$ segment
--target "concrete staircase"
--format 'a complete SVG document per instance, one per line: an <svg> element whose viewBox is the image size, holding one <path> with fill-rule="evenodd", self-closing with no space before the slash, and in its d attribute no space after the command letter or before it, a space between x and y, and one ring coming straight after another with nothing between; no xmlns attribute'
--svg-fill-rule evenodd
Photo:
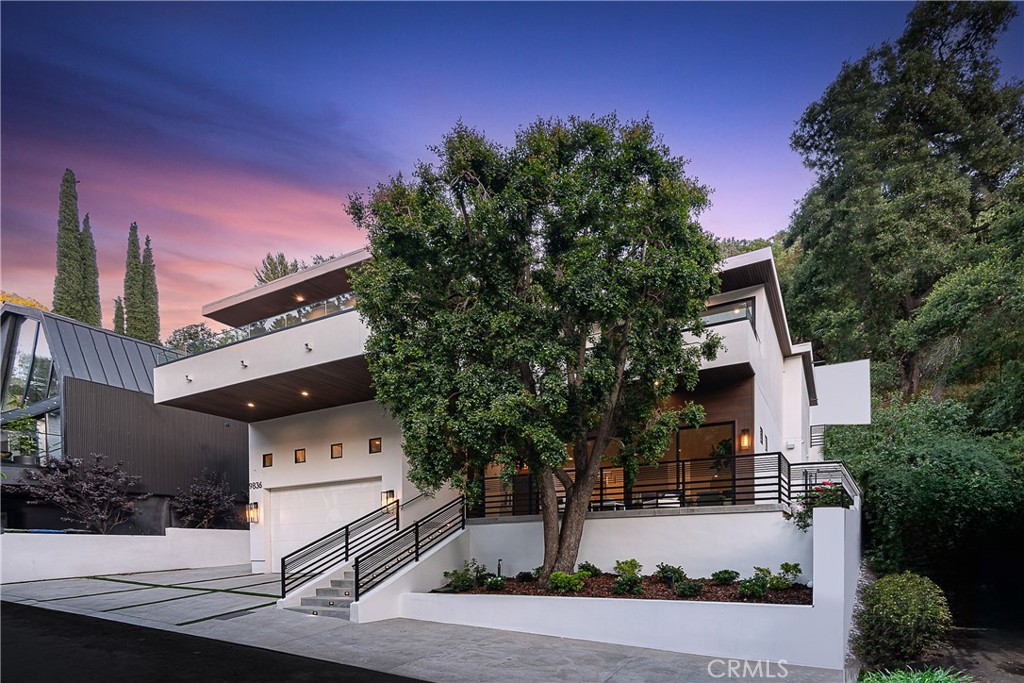
<svg viewBox="0 0 1024 683"><path fill-rule="evenodd" d="M316 587L315 592L315 597L302 597L300 605L285 608L289 610L317 616L338 618L348 620L350 615L350 606L354 600L355 584L355 576L353 571L346 570L342 574L342 578L331 578L329 587Z"/></svg>

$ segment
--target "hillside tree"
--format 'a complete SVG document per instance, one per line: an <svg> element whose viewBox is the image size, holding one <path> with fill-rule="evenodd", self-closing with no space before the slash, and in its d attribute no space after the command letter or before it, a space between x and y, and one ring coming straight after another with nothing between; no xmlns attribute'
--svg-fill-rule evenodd
<svg viewBox="0 0 1024 683"><path fill-rule="evenodd" d="M703 409L691 403L671 410L664 402L676 387L694 387L701 359L714 356L717 338L688 344L683 331L704 334L701 319L707 297L717 291L717 249L695 218L707 205L707 189L684 174L684 160L672 156L648 120L620 123L614 115L595 119L541 120L519 130L513 146L506 148L460 123L434 148L437 164L420 163L410 183L399 174L367 194L351 196L348 210L357 226L367 231L372 258L353 277L359 310L370 330L365 352L378 397L400 423L411 479L421 490L435 490L446 482L478 499L487 466L498 465L506 481L526 467L540 487L544 550L542 582L555 570L573 571L592 495L605 454L631 475L639 465L660 459L672 429L703 420ZM564 490L564 514L559 515L559 489Z"/></svg>
<svg viewBox="0 0 1024 683"><path fill-rule="evenodd" d="M152 250L150 237L146 235L142 258L143 316L142 325L143 335L141 339L154 343L160 343L159 296L156 277L156 268Z"/></svg>
<svg viewBox="0 0 1024 683"><path fill-rule="evenodd" d="M818 177L792 218L789 245L799 245L805 255L795 267L788 303L796 335L821 341L820 351L832 362L859 358L894 359L900 388L909 396L919 390L924 357L911 321L938 281L964 264L964 257L987 239L981 215L995 203L1009 181L1019 173L1024 152L1024 87L1018 82L1002 83L993 47L1018 10L1010 3L927 3L917 4L909 14L904 35L845 65L821 98L806 109L790 141Z"/></svg>
<svg viewBox="0 0 1024 683"><path fill-rule="evenodd" d="M140 243L137 224L132 222L129 229L123 290L125 317L125 333L132 338L142 339L145 332L144 324L145 314L145 290Z"/></svg>
<svg viewBox="0 0 1024 683"><path fill-rule="evenodd" d="M113 320L113 331L122 335L126 334L125 323L125 313L123 299L121 296L115 298Z"/></svg>
<svg viewBox="0 0 1024 683"><path fill-rule="evenodd" d="M54 284L52 309L54 313L76 319L82 318L82 304L84 296L82 289L83 281L83 262L78 209L77 182L72 169L66 169L60 186L56 259L56 272Z"/></svg>
<svg viewBox="0 0 1024 683"><path fill-rule="evenodd" d="M102 316L99 286L99 277L96 247L90 223L90 217L88 213L84 217L82 223L82 230L79 236L80 240L80 250L82 262L82 280L81 321L97 327L102 326Z"/></svg>

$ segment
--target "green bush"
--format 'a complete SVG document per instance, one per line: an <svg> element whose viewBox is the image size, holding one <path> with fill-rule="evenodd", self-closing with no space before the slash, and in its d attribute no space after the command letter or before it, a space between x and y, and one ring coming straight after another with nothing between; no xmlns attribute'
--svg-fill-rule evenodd
<svg viewBox="0 0 1024 683"><path fill-rule="evenodd" d="M792 507L793 511L784 513L785 518L794 522L798 529L806 533L813 523L813 509L820 507L834 507L849 508L852 502L850 496L845 492L841 483L829 481L823 481L802 493Z"/></svg>
<svg viewBox="0 0 1024 683"><path fill-rule="evenodd" d="M549 587L555 592L561 594L569 592L577 592L583 589L587 576L580 572L574 574L570 574L559 571L554 571L549 578Z"/></svg>
<svg viewBox="0 0 1024 683"><path fill-rule="evenodd" d="M763 575L758 574L753 577L740 581L738 585L738 593L740 597L749 598L762 598L767 594L769 578Z"/></svg>
<svg viewBox="0 0 1024 683"><path fill-rule="evenodd" d="M703 580L697 579L688 579L684 578L675 582L675 592L678 597L695 597L701 594L705 584Z"/></svg>
<svg viewBox="0 0 1024 683"><path fill-rule="evenodd" d="M927 646L941 640L951 624L951 617L944 595L939 587L930 579L908 572L883 577L864 589L860 607L855 615L856 633L853 641L855 650L863 662L869 667L900 667L920 656Z"/></svg>
<svg viewBox="0 0 1024 683"><path fill-rule="evenodd" d="M639 576L643 566L635 559L628 559L616 561L614 571L618 575L624 575L631 574Z"/></svg>
<svg viewBox="0 0 1024 683"><path fill-rule="evenodd" d="M515 579L518 582L533 582L537 580L537 576L533 572L529 571L524 571L516 574Z"/></svg>
<svg viewBox="0 0 1024 683"><path fill-rule="evenodd" d="M657 570L655 574L662 582L672 585L677 585L681 582L686 580L687 576L685 572L681 567L660 563L655 566Z"/></svg>
<svg viewBox="0 0 1024 683"><path fill-rule="evenodd" d="M491 591L499 591L504 589L506 581L504 577L494 576L490 576L485 579L484 584L485 589Z"/></svg>
<svg viewBox="0 0 1024 683"><path fill-rule="evenodd" d="M740 575L737 571L729 569L719 570L710 575L713 582L718 585L729 585L736 581Z"/></svg>
<svg viewBox="0 0 1024 683"><path fill-rule="evenodd" d="M860 677L859 683L973 683L973 677L963 672L956 672L951 669L927 669L922 671L915 671L905 670L868 672Z"/></svg>
<svg viewBox="0 0 1024 683"><path fill-rule="evenodd" d="M486 566L479 564L475 558L464 562L462 570L456 570L446 571L443 575L448 581L447 587L454 592L464 592L479 586L483 586L487 576Z"/></svg>
<svg viewBox="0 0 1024 683"><path fill-rule="evenodd" d="M582 573L590 577L598 577L603 575L602 570L592 563L588 562L581 562L577 568L577 573Z"/></svg>
<svg viewBox="0 0 1024 683"><path fill-rule="evenodd" d="M613 588L613 592L618 595L639 594L643 594L642 577L636 573L622 573L616 577Z"/></svg>

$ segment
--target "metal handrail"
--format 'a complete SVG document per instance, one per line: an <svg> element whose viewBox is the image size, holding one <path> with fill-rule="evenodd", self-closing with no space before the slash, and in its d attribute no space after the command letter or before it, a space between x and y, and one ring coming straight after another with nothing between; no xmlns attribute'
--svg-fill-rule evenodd
<svg viewBox="0 0 1024 683"><path fill-rule="evenodd" d="M382 538L391 530L400 528L400 505L397 499L309 543L281 558L281 596L285 597L288 591L297 588L334 567L346 562L354 555Z"/></svg>
<svg viewBox="0 0 1024 683"><path fill-rule="evenodd" d="M354 599L358 601L361 595L375 587L411 562L419 562L422 552L434 546L452 534L465 528L466 513L464 497L459 497L420 519L401 531L397 531L382 541L358 554L353 563L355 578Z"/></svg>
<svg viewBox="0 0 1024 683"><path fill-rule="evenodd" d="M843 464L839 462L823 462L791 464L782 452L774 452L673 461L639 467L632 485L626 487L622 467L604 466L590 498L590 511L627 509L746 504L790 504L803 489L802 478L807 467L831 474L851 496L859 496L859 490ZM539 488L533 474L513 475L511 483L505 483L501 477L487 477L483 480L484 490L482 501L471 509L472 516L532 515L540 513L541 501ZM564 487L556 481L556 489L560 511L564 504ZM575 469L566 471L571 479L575 479Z"/></svg>

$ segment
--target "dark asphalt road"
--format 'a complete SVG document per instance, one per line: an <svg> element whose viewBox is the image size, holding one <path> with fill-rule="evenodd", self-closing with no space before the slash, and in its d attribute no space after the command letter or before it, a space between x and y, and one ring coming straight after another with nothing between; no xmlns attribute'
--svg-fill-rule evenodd
<svg viewBox="0 0 1024 683"><path fill-rule="evenodd" d="M56 683L64 681L79 683L111 683L116 681L194 683L308 683L328 681L343 683L416 683L415 679L208 639L17 604L5 602L0 607L0 679L6 683Z"/></svg>

